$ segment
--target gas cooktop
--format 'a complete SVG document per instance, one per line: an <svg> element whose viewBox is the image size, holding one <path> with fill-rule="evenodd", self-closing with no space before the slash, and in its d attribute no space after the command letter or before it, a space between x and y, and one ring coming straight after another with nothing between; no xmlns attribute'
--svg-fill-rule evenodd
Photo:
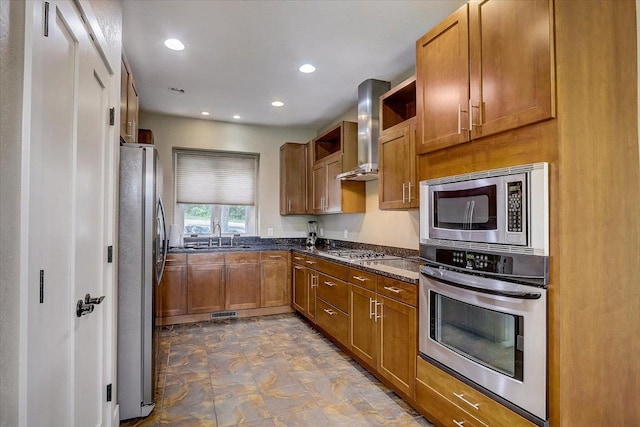
<svg viewBox="0 0 640 427"><path fill-rule="evenodd" d="M399 259L400 257L389 255L379 252L369 250L357 249L333 249L325 252L324 254L328 256L343 260L351 261L376 259L380 260L385 259Z"/></svg>

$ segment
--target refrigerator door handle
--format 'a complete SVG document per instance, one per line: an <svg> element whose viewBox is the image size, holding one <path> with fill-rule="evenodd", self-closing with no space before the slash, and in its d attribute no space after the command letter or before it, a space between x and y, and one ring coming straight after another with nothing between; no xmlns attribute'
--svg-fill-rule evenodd
<svg viewBox="0 0 640 427"><path fill-rule="evenodd" d="M165 212L163 204L161 197L158 197L158 208L160 212L163 233L162 238L162 262L161 267L157 275L157 283L159 287L163 275L166 263L168 247L168 243L166 231L166 227Z"/></svg>

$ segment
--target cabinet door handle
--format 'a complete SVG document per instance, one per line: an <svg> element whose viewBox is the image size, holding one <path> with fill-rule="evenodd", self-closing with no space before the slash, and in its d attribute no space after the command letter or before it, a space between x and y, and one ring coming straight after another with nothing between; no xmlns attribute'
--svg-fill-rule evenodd
<svg viewBox="0 0 640 427"><path fill-rule="evenodd" d="M453 392L454 395L461 400L470 406L477 410L479 410L479 404L476 404L472 403L466 399L465 398L463 394L460 394Z"/></svg>
<svg viewBox="0 0 640 427"><path fill-rule="evenodd" d="M453 423L459 427L464 427L464 425L465 421L458 421L454 419L452 419Z"/></svg>
<svg viewBox="0 0 640 427"><path fill-rule="evenodd" d="M475 127L479 127L482 126L484 120L483 119L483 113L482 102L478 103L478 105L474 106L472 101L470 98L469 102L470 126L472 129L475 125ZM473 109L478 109L478 114L479 120L477 124L473 122L473 115L472 113Z"/></svg>
<svg viewBox="0 0 640 427"><path fill-rule="evenodd" d="M288 212L291 212L291 199L289 199L288 202Z"/></svg>
<svg viewBox="0 0 640 427"><path fill-rule="evenodd" d="M315 262L307 260L308 261L304 261L308 264L315 264Z"/></svg>
<svg viewBox="0 0 640 427"><path fill-rule="evenodd" d="M411 189L412 185L410 181L408 184L408 203L411 203L412 187Z"/></svg>
<svg viewBox="0 0 640 427"><path fill-rule="evenodd" d="M376 300L374 300L374 310L375 308L374 315L374 320L376 323L378 319L382 318L383 314L382 313L382 303L381 303ZM378 307L380 307L380 315L378 315Z"/></svg>
<svg viewBox="0 0 640 427"><path fill-rule="evenodd" d="M303 258L301 257L294 256L294 259L297 260L303 260Z"/></svg>
<svg viewBox="0 0 640 427"><path fill-rule="evenodd" d="M393 287L384 287L384 289L395 293L398 294L403 290Z"/></svg>
<svg viewBox="0 0 640 427"><path fill-rule="evenodd" d="M318 286L317 280L318 278L318 276L314 275L311 276L312 282L311 287L314 288Z"/></svg>
<svg viewBox="0 0 640 427"><path fill-rule="evenodd" d="M300 266L295 265L297 266L294 266L294 269L298 270L302 270L304 268Z"/></svg>
<svg viewBox="0 0 640 427"><path fill-rule="evenodd" d="M328 281L324 281L324 285L325 284L330 287L332 287L336 286L336 284Z"/></svg>
<svg viewBox="0 0 640 427"><path fill-rule="evenodd" d="M270 255L269 258L278 259L282 258L282 256L278 255Z"/></svg>
<svg viewBox="0 0 640 427"><path fill-rule="evenodd" d="M405 183L402 183L402 202L404 205L405 201Z"/></svg>
<svg viewBox="0 0 640 427"><path fill-rule="evenodd" d="M324 311L328 314L332 316L336 314L337 313L333 310L329 309L325 309L322 311Z"/></svg>
<svg viewBox="0 0 640 427"><path fill-rule="evenodd" d="M374 303L376 303L378 302L370 297L369 299L370 299L369 307L370 309L369 318L371 319L375 316L374 309Z"/></svg>
<svg viewBox="0 0 640 427"><path fill-rule="evenodd" d="M462 110L461 104L459 104L458 113L458 134L461 134L464 129L464 131L468 131L471 129L464 128L462 127L462 123L461 114L463 113L467 113L470 111Z"/></svg>
<svg viewBox="0 0 640 427"><path fill-rule="evenodd" d="M367 280L368 279L358 276L352 276L353 279L363 282Z"/></svg>

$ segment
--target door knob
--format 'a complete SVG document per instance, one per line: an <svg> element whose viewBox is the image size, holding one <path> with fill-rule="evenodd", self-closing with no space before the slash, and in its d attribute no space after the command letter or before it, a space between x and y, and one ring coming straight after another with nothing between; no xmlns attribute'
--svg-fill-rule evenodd
<svg viewBox="0 0 640 427"><path fill-rule="evenodd" d="M94 309L95 305L93 304L85 304L83 300L79 299L77 303L76 308L76 313L77 317L81 317L88 314L92 313Z"/></svg>
<svg viewBox="0 0 640 427"><path fill-rule="evenodd" d="M88 305L99 304L104 300L105 296L103 296L92 298L90 294L88 293L85 295L84 304Z"/></svg>

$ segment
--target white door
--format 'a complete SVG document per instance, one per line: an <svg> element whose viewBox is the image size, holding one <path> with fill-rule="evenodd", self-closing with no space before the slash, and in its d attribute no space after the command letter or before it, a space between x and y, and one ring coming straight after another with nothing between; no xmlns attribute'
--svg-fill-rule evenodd
<svg viewBox="0 0 640 427"><path fill-rule="evenodd" d="M75 305L89 292L94 298L104 295L106 270L112 267L106 263L106 183L109 107L109 85L112 80L85 27L78 11L71 1L35 2L27 6L27 16L33 16L32 48L31 117L29 155L29 257L28 326L26 372L26 426L99 426L106 417L105 353L111 349L104 348L105 304L95 305L92 313L77 318Z"/></svg>

